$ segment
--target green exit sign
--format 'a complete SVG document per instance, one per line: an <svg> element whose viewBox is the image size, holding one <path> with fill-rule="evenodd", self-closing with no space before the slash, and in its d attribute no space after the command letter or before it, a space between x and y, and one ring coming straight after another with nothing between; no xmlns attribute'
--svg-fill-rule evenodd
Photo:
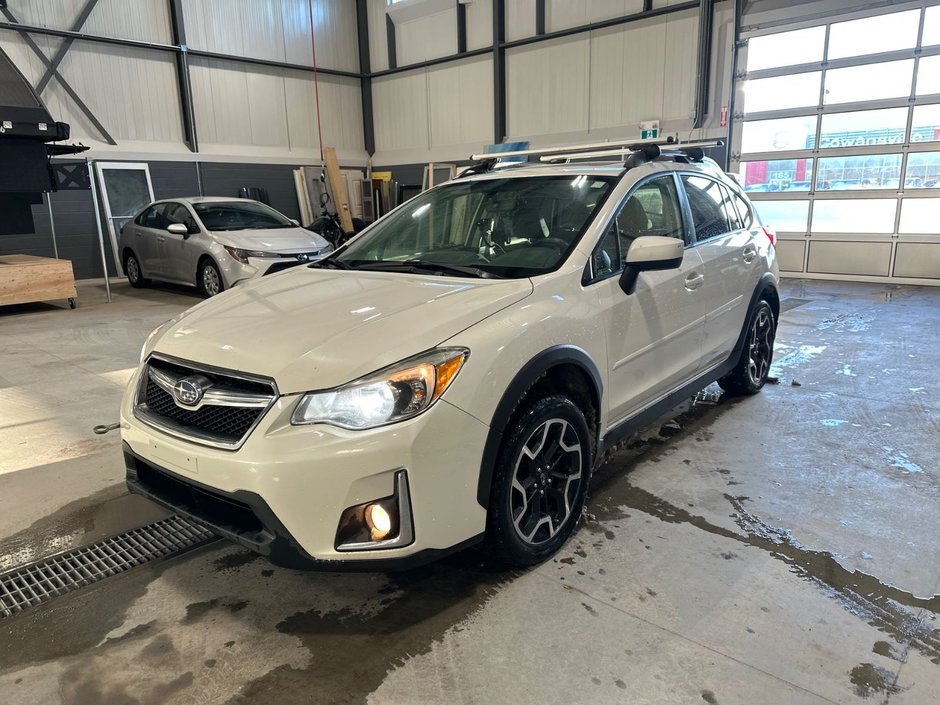
<svg viewBox="0 0 940 705"><path fill-rule="evenodd" d="M654 139L658 137L658 129L650 129L648 130L642 130L641 134L641 138L645 140L646 139Z"/></svg>

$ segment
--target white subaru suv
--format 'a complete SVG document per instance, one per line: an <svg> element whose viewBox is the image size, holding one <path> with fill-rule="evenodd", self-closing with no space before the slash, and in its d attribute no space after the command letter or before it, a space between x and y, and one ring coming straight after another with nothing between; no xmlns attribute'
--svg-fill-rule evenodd
<svg viewBox="0 0 940 705"><path fill-rule="evenodd" d="M490 160L398 207L326 259L251 282L203 302L155 330L146 343L122 404L121 422L129 488L285 566L330 569L390 570L424 562L484 540L500 559L521 566L550 557L577 527L593 467L605 450L716 379L728 393L754 393L764 385L770 367L779 302L774 233L762 225L746 196L700 149L643 144L614 164L526 164L494 169Z"/></svg>

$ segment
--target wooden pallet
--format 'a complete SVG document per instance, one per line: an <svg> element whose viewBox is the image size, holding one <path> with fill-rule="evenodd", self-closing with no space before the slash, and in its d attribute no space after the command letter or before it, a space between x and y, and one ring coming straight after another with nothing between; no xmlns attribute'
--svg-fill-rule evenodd
<svg viewBox="0 0 940 705"><path fill-rule="evenodd" d="M0 255L0 306L7 305L66 299L72 309L75 305L74 300L77 296L71 261L25 255Z"/></svg>

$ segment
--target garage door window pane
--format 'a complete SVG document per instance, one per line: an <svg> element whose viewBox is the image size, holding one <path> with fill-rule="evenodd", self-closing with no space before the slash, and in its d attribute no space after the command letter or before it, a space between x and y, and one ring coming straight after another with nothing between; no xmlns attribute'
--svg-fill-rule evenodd
<svg viewBox="0 0 940 705"><path fill-rule="evenodd" d="M889 62L831 70L827 72L824 101L826 105L909 96L913 72L913 59Z"/></svg>
<svg viewBox="0 0 940 705"><path fill-rule="evenodd" d="M915 106L913 110L913 115L911 139L911 143L920 143L925 142L940 141L940 104L935 105L929 105Z"/></svg>
<svg viewBox="0 0 940 705"><path fill-rule="evenodd" d="M914 48L916 44L920 11L914 10L905 12L896 13L832 24L830 30L828 60L836 59L890 51Z"/></svg>
<svg viewBox="0 0 940 705"><path fill-rule="evenodd" d="M936 45L940 43L940 6L935 6L926 9L925 20L922 42L922 46Z"/></svg>
<svg viewBox="0 0 940 705"><path fill-rule="evenodd" d="M747 42L747 70L750 71L822 61L823 57L825 34L825 26L811 28L752 38Z"/></svg>
<svg viewBox="0 0 940 705"><path fill-rule="evenodd" d="M807 229L807 224L809 205L809 201L754 201L753 204L763 224L773 228L779 232L786 232L805 233Z"/></svg>
<svg viewBox="0 0 940 705"><path fill-rule="evenodd" d="M742 145L741 149L742 153L810 149L815 147L816 116L801 117L745 122L742 128Z"/></svg>
<svg viewBox="0 0 940 705"><path fill-rule="evenodd" d="M936 217L940 210L940 198L910 198L902 201L902 206L899 232L915 234L940 234L940 220Z"/></svg>
<svg viewBox="0 0 940 705"><path fill-rule="evenodd" d="M931 152L927 153L909 153L905 181L905 188L940 188L940 152ZM939 219L940 210L934 216L935 221Z"/></svg>
<svg viewBox="0 0 940 705"><path fill-rule="evenodd" d="M749 80L744 83L745 109L747 113L790 108L816 106L819 100L820 80L821 72L809 72L756 80Z"/></svg>
<svg viewBox="0 0 940 705"><path fill-rule="evenodd" d="M923 57L919 62L917 84L917 94L920 95L940 94L940 56Z"/></svg>
<svg viewBox="0 0 940 705"><path fill-rule="evenodd" d="M820 159L816 190L854 190L883 188L898 189L900 181L901 154L885 155L838 157Z"/></svg>
<svg viewBox="0 0 940 705"><path fill-rule="evenodd" d="M791 159L747 162L740 164L740 182L744 185L744 189L749 192L809 191L812 179L813 169L813 159Z"/></svg>
<svg viewBox="0 0 940 705"><path fill-rule="evenodd" d="M813 214L812 231L824 233L893 233L897 201L893 199L874 199L868 200L854 199L852 200L816 200Z"/></svg>
<svg viewBox="0 0 940 705"><path fill-rule="evenodd" d="M822 116L820 143L821 149L892 144L904 143L908 109L904 107L878 110L827 114Z"/></svg>

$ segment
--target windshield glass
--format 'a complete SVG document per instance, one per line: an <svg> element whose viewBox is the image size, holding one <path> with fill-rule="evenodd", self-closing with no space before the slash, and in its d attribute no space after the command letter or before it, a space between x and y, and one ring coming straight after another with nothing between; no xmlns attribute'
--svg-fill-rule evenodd
<svg viewBox="0 0 940 705"><path fill-rule="evenodd" d="M227 201L192 204L195 211L207 229L211 231L244 230L286 228L296 227L294 223L277 211L270 207L261 203L248 201Z"/></svg>
<svg viewBox="0 0 940 705"><path fill-rule="evenodd" d="M557 267L574 247L596 211L612 188L613 178L582 175L566 175L493 179L462 182L458 180L419 195L349 244L335 259L353 268L433 272L431 265L448 265L436 273L457 276L525 277L551 271Z"/></svg>

